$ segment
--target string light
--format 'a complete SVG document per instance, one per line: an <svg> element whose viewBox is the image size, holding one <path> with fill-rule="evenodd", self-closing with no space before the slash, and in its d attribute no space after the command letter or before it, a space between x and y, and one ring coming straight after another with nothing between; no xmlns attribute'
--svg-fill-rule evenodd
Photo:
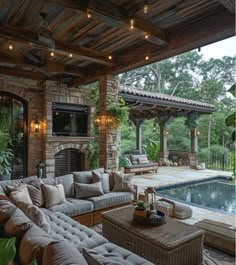
<svg viewBox="0 0 236 265"><path fill-rule="evenodd" d="M149 38L149 34L147 33L145 33L145 39L148 39Z"/></svg>
<svg viewBox="0 0 236 265"><path fill-rule="evenodd" d="M145 60L149 60L149 56L147 56L146 55Z"/></svg>
<svg viewBox="0 0 236 265"><path fill-rule="evenodd" d="M72 52L71 54L70 52L69 57L72 58L73 56Z"/></svg>
<svg viewBox="0 0 236 265"><path fill-rule="evenodd" d="M9 44L8 48L11 50L13 50L13 45L11 44Z"/></svg>
<svg viewBox="0 0 236 265"><path fill-rule="evenodd" d="M130 19L130 29L133 30L134 28L135 21L132 17L132 19Z"/></svg>
<svg viewBox="0 0 236 265"><path fill-rule="evenodd" d="M49 54L53 57L55 55L53 51Z"/></svg>
<svg viewBox="0 0 236 265"><path fill-rule="evenodd" d="M87 18L91 19L89 18L91 18L91 13L89 9L87 9Z"/></svg>
<svg viewBox="0 0 236 265"><path fill-rule="evenodd" d="M146 15L148 12L149 7L147 3L145 4L144 5L143 10Z"/></svg>
<svg viewBox="0 0 236 265"><path fill-rule="evenodd" d="M112 56L110 54L108 57L109 60L112 60Z"/></svg>

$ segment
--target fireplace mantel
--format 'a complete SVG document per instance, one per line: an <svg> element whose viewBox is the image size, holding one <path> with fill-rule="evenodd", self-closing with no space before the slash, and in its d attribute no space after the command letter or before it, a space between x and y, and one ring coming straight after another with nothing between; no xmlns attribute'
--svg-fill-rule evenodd
<svg viewBox="0 0 236 265"><path fill-rule="evenodd" d="M94 140L94 137L77 137L61 136L50 136L52 137L47 137L47 142L74 142L72 143L77 142L88 142Z"/></svg>

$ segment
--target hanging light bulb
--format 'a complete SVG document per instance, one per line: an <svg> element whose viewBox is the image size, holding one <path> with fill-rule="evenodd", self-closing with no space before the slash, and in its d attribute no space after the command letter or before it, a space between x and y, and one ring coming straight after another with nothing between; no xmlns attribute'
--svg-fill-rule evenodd
<svg viewBox="0 0 236 265"><path fill-rule="evenodd" d="M112 56L110 54L108 57L109 60L112 60Z"/></svg>
<svg viewBox="0 0 236 265"><path fill-rule="evenodd" d="M53 51L50 53L51 57L53 57L55 55Z"/></svg>
<svg viewBox="0 0 236 265"><path fill-rule="evenodd" d="M73 56L72 52L71 54L70 52L69 57L72 58Z"/></svg>
<svg viewBox="0 0 236 265"><path fill-rule="evenodd" d="M144 13L147 14L148 12L149 7L147 3L145 3L143 9Z"/></svg>
<svg viewBox="0 0 236 265"><path fill-rule="evenodd" d="M92 15L91 14L90 10L88 8L87 10L87 18L89 18L90 19Z"/></svg>
<svg viewBox="0 0 236 265"><path fill-rule="evenodd" d="M132 123L133 122L129 121L129 130L130 132L133 128Z"/></svg>
<svg viewBox="0 0 236 265"><path fill-rule="evenodd" d="M147 55L145 58L145 60L149 60L149 56Z"/></svg>
<svg viewBox="0 0 236 265"><path fill-rule="evenodd" d="M130 29L133 30L134 29L135 21L133 18L131 19L130 20Z"/></svg>
<svg viewBox="0 0 236 265"><path fill-rule="evenodd" d="M157 130L157 126L155 120L153 126L153 131L156 131Z"/></svg>
<svg viewBox="0 0 236 265"><path fill-rule="evenodd" d="M8 48L11 50L13 50L13 45L11 44L9 44Z"/></svg>
<svg viewBox="0 0 236 265"><path fill-rule="evenodd" d="M149 38L149 34L147 33L145 33L145 39L148 39Z"/></svg>

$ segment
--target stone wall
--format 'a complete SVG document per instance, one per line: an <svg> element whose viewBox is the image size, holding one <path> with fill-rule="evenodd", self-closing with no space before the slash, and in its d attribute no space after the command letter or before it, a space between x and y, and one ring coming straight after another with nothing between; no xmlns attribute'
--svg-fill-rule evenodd
<svg viewBox="0 0 236 265"><path fill-rule="evenodd" d="M48 81L44 82L8 76L0 75L0 91L8 92L16 95L27 101L28 105L28 175L35 175L37 163L41 160L46 161L46 171L47 175L54 175L54 156L56 153L64 148L75 148L82 152L85 152L85 143L92 139L89 137L60 137L52 136L52 102L56 102L78 104L91 105L88 99L88 91L85 87L75 88L67 88L67 86L59 83L60 82ZM40 129L38 133L34 132L33 125L36 115L37 115L40 122ZM88 124L91 125L91 119Z"/></svg>

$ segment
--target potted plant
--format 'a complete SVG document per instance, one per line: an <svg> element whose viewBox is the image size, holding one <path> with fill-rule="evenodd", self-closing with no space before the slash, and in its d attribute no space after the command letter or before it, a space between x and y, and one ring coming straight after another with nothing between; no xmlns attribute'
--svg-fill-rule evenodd
<svg viewBox="0 0 236 265"><path fill-rule="evenodd" d="M124 167L128 166L128 162L126 157L120 156L119 158L119 162L118 167L119 165L119 171L123 171L122 172L124 171Z"/></svg>
<svg viewBox="0 0 236 265"><path fill-rule="evenodd" d="M183 165L183 161L182 158L179 158L178 161L178 166L182 166Z"/></svg>
<svg viewBox="0 0 236 265"><path fill-rule="evenodd" d="M138 201L136 206L135 209L134 214L138 216L145 217L146 219L147 215L146 204L145 202L140 200L141 201Z"/></svg>

